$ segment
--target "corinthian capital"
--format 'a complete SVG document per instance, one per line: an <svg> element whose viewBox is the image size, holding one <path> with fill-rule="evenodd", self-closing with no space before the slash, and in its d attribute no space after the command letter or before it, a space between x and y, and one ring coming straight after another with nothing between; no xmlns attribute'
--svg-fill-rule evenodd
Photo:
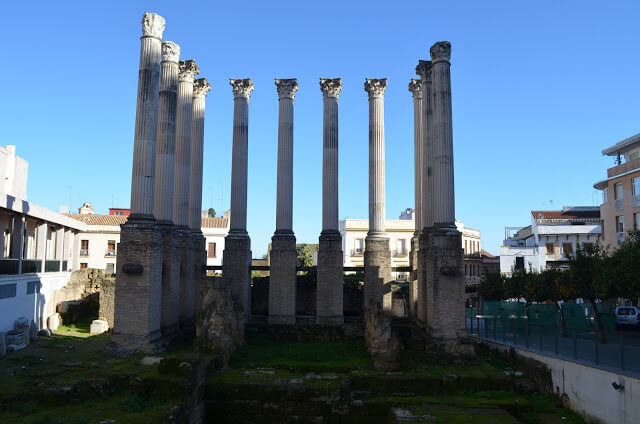
<svg viewBox="0 0 640 424"><path fill-rule="evenodd" d="M179 59L180 52L180 48L177 44L170 41L162 42L162 61L173 62L178 63Z"/></svg>
<svg viewBox="0 0 640 424"><path fill-rule="evenodd" d="M232 86L232 90L235 98L249 98L250 94L253 90L254 86L250 78L245 79L230 79L230 85Z"/></svg>
<svg viewBox="0 0 640 424"><path fill-rule="evenodd" d="M159 15L154 13L145 12L142 19L142 27L143 37L153 37L161 39L165 26L165 19Z"/></svg>
<svg viewBox="0 0 640 424"><path fill-rule="evenodd" d="M416 67L416 74L420 76L423 80L427 81L431 81L431 75L432 61L420 60L417 66Z"/></svg>
<svg viewBox="0 0 640 424"><path fill-rule="evenodd" d="M320 86L323 93L323 98L334 98L338 99L342 88L342 78L325 79L327 78L320 78Z"/></svg>
<svg viewBox="0 0 640 424"><path fill-rule="evenodd" d="M183 60L179 62L179 72L178 76L180 82L191 82L193 83L195 75L199 74L200 70L198 66L194 60Z"/></svg>
<svg viewBox="0 0 640 424"><path fill-rule="evenodd" d="M412 93L414 99L421 99L422 97L422 83L420 79L411 79L411 81L408 86L409 91Z"/></svg>
<svg viewBox="0 0 640 424"><path fill-rule="evenodd" d="M430 49L430 53L433 63L442 62L449 62L451 57L451 46L450 42L446 41L441 41L443 42L438 42L433 45Z"/></svg>
<svg viewBox="0 0 640 424"><path fill-rule="evenodd" d="M367 78L364 85L364 89L368 92L369 99L378 98L383 98L385 93L388 79L387 78L377 79L371 79Z"/></svg>
<svg viewBox="0 0 640 424"><path fill-rule="evenodd" d="M211 86L207 79L205 78L199 78L194 81L193 96L194 97L206 97L207 92L211 90Z"/></svg>
<svg viewBox="0 0 640 424"><path fill-rule="evenodd" d="M297 79L279 79L275 78L275 84L277 88L279 99L289 99L294 100L298 87Z"/></svg>

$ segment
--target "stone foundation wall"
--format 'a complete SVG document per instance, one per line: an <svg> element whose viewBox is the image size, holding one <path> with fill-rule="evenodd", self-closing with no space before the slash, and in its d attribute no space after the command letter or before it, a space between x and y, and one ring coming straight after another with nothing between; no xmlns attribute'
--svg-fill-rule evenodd
<svg viewBox="0 0 640 424"><path fill-rule="evenodd" d="M379 302L385 311L390 311L392 307L391 291L390 284L392 280L391 273L391 254L389 248L389 238L374 238L366 237L365 242L364 262L365 268L364 301L363 307L365 311L373 308Z"/></svg>

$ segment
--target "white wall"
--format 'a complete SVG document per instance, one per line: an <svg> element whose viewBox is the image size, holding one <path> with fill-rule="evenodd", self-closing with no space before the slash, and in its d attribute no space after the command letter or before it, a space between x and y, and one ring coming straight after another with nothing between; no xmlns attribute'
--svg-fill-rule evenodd
<svg viewBox="0 0 640 424"><path fill-rule="evenodd" d="M77 256L75 258L74 269L80 269L80 263L87 263L88 268L106 269L107 264L113 264L115 273L115 265L117 256L106 256L109 240L114 240L116 243L116 250L120 239L120 226L114 226L92 225L88 227L89 231L79 233L76 237ZM81 240L89 240L88 256L80 256L80 252Z"/></svg>
<svg viewBox="0 0 640 424"><path fill-rule="evenodd" d="M55 306L53 296L53 292L60 289L66 285L71 274L70 272L61 272L59 273L48 273L0 276L0 285L11 284L16 284L16 296L10 298L0 299L0 331L5 332L14 328L14 321L20 317L26 317L36 322L40 328L46 327L46 319L55 312ZM27 284L32 281L39 281L41 285L40 293L30 294L27 295Z"/></svg>
<svg viewBox="0 0 640 424"><path fill-rule="evenodd" d="M202 228L203 234L206 240L205 248L207 251L207 265L210 266L216 265L220 266L223 262L223 253L225 245L225 237L228 232L228 228ZM216 258L210 258L209 256L209 243L216 243Z"/></svg>

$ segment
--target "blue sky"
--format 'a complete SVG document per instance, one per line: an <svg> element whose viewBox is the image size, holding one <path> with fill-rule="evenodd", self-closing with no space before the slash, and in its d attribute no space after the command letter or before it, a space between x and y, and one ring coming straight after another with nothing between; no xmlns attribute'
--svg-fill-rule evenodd
<svg viewBox="0 0 640 424"><path fill-rule="evenodd" d="M141 17L145 10L161 14L167 21L164 38L182 46L182 59L195 59L213 87L207 98L204 163L203 208L214 207L219 213L229 207L233 100L228 78L252 77L255 87L250 103L248 228L255 257L264 253L275 227L278 98L273 78L298 78L300 87L295 101L294 166L294 231L299 242L316 242L321 228L322 97L318 77L343 77L343 89L340 99L340 218L367 218L368 107L363 85L365 77L390 78L385 101L387 218L396 218L404 208L413 206L413 104L407 86L418 60L428 58L428 49L435 41L448 40L452 43L452 85L457 218L482 232L484 249L498 255L505 226L528 225L530 210L599 204L592 183L604 178L613 159L601 156L600 150L640 131L640 34L638 30L639 2L548 1L354 2L142 2L4 2L0 8L0 34L4 49L0 76L5 82L0 99L1 145L16 144L18 154L30 162L28 196L32 202L56 210L65 203L76 209L86 200L100 212L129 205Z"/></svg>

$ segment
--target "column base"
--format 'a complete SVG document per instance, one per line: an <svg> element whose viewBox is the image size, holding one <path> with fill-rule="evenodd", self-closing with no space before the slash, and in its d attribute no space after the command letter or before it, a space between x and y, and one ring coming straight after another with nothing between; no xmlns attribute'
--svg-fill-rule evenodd
<svg viewBox="0 0 640 424"><path fill-rule="evenodd" d="M343 284L344 282L342 240L339 232L327 232L323 231L320 236L319 243L317 274L316 315L316 323L320 325L343 325L344 321L343 312Z"/></svg>
<svg viewBox="0 0 640 424"><path fill-rule="evenodd" d="M161 231L154 220L139 220L133 219L121 226L121 240L118 246L118 254L114 306L114 329L111 346L115 352L133 353L138 352L151 353L160 349L162 342L161 324L162 316L162 267L163 251Z"/></svg>
<svg viewBox="0 0 640 424"><path fill-rule="evenodd" d="M296 322L296 264L297 260L296 247L296 238L292 233L276 232L272 238L272 246L270 256L269 300L269 309L268 324L291 324Z"/></svg>
<svg viewBox="0 0 640 424"><path fill-rule="evenodd" d="M452 353L462 349L461 340L466 337L465 322L464 258L461 240L461 233L451 226L429 227L424 231L420 241L421 245L420 253L422 257L423 265L422 275L426 282L425 299L425 329L430 338L436 343Z"/></svg>
<svg viewBox="0 0 640 424"><path fill-rule="evenodd" d="M392 280L391 271L391 254L389 248L389 238L375 236L377 237L366 236L365 241L364 263L365 267L365 281L363 293L363 306L365 311L374 309L376 304L380 304L382 311L390 313L392 308L392 296L390 284Z"/></svg>
<svg viewBox="0 0 640 424"><path fill-rule="evenodd" d="M419 233L416 232L411 240L410 264L411 270L409 282L409 316L412 321L415 321L417 317L417 309L419 286L419 281L418 277L419 271Z"/></svg>
<svg viewBox="0 0 640 424"><path fill-rule="evenodd" d="M191 239L191 245L194 262L193 269L193 289L194 293L193 314L196 319L202 308L202 286L203 280L206 276L206 250L205 245L206 241L201 231L192 232Z"/></svg>
<svg viewBox="0 0 640 424"><path fill-rule="evenodd" d="M193 309L194 299L194 255L193 255L191 231L185 227L177 227L177 235L176 239L180 256L180 284L179 307L179 320L181 331L190 332L194 327L194 313Z"/></svg>
<svg viewBox="0 0 640 424"><path fill-rule="evenodd" d="M223 278L225 282L231 289L231 294L235 311L241 325L242 334L244 329L244 322L246 322L250 313L251 254L251 242L248 235L234 235L230 234L225 239L225 247L223 253Z"/></svg>

